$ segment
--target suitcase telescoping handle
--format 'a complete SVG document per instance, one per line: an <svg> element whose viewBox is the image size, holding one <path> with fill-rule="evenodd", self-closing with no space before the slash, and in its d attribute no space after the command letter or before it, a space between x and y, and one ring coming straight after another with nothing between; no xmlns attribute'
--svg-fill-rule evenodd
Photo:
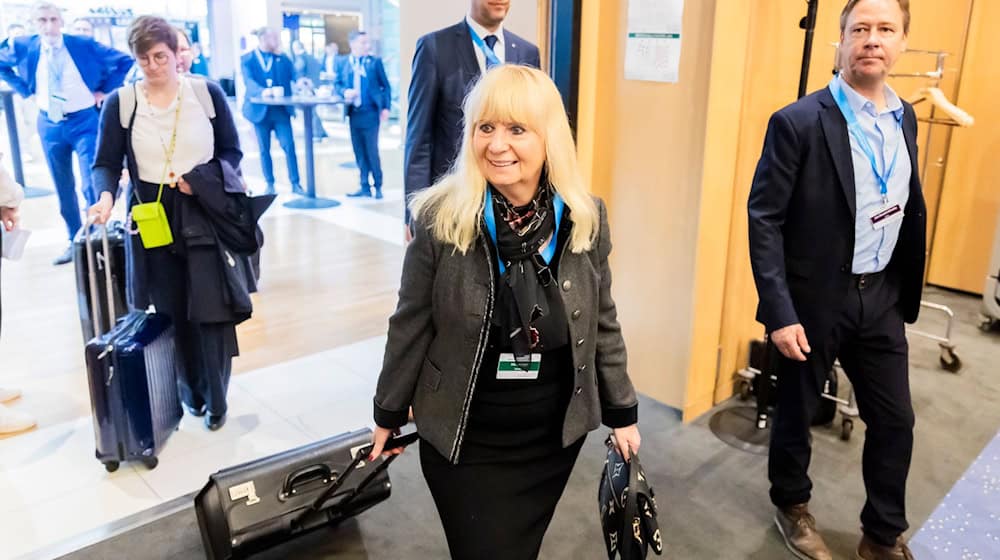
<svg viewBox="0 0 1000 560"><path fill-rule="evenodd" d="M370 444L357 451L354 458L342 475L329 487L307 508L299 515L293 523L298 523L308 516L318 511L327 500L335 494L349 476L368 455L372 449L372 445ZM366 477L339 505L343 507L347 505L352 501L382 472L399 456L393 455L387 458ZM419 437L417 431L408 434L391 438L385 443L384 452L415 443Z"/></svg>
<svg viewBox="0 0 1000 560"><path fill-rule="evenodd" d="M106 310L102 309L98 292L97 272L96 271L98 259L95 255L96 250L92 248L92 235L96 220L96 216L89 216L84 229L84 242L88 268L88 279L93 321L96 336L99 337L104 334L102 330L103 320L103 314L108 312L109 325L113 325L116 314L113 283L111 271L109 237L107 223L100 227L102 233L103 267L105 275L105 284L108 306Z"/></svg>

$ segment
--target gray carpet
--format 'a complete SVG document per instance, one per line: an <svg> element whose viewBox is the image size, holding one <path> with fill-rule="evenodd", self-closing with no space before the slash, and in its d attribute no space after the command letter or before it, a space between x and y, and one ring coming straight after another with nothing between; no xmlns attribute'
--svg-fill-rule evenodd
<svg viewBox="0 0 1000 560"><path fill-rule="evenodd" d="M666 549L664 557L674 559L791 559L772 525L772 509L767 499L766 457L737 451L716 439L708 428L709 415L683 426L673 410L643 398L640 407L643 463L656 491ZM908 487L910 534L916 531L1000 427L1000 333L984 333L977 330L979 298L929 289L926 298L952 306L958 316L953 336L965 366L957 376L939 369L937 343L911 336L911 380L917 419L914 460ZM404 454L392 467L393 495L389 500L336 529L311 534L294 543L260 556L269 559L372 558L447 558L447 549L437 515L420 473L416 449ZM836 558L851 558L859 536L858 514L865 500L859 466L864 428L859 421L852 441L839 441L839 418L834 427L814 429L814 452L811 472L815 485L812 508ZM543 545L542 559L605 559L596 511L596 488L603 459L603 431L590 435ZM69 559L147 558L204 559L194 512L190 508L69 555ZM926 331L943 332L943 318L926 312L921 325ZM744 403L730 402L720 406L739 406Z"/></svg>

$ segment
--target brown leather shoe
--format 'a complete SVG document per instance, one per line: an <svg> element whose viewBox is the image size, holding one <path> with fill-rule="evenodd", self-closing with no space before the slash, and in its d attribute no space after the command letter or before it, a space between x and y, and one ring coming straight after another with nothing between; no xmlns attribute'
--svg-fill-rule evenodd
<svg viewBox="0 0 1000 560"><path fill-rule="evenodd" d="M803 560L832 560L832 555L816 528L815 518L808 512L808 503L804 503L783 508L778 508L775 515L775 523L789 550L797 557Z"/></svg>
<svg viewBox="0 0 1000 560"><path fill-rule="evenodd" d="M914 560L914 556L901 536L897 538L895 545L890 547L884 546L875 542L866 535L863 535L856 552L858 560Z"/></svg>

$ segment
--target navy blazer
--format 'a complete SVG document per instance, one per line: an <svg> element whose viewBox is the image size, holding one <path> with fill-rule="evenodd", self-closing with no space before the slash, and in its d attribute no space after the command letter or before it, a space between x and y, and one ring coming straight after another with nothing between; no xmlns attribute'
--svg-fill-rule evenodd
<svg viewBox="0 0 1000 560"><path fill-rule="evenodd" d="M260 97L263 90L268 86L266 81L269 76L272 80L272 87L280 86L284 88L284 92L286 96L292 95L292 84L294 73L294 67L289 57L283 54L274 55L270 76L266 74L256 54L256 49L244 54L241 58L242 73L246 87L246 91L242 111L243 115L252 123L259 123L264 120L269 106L250 102L251 98ZM292 117L295 113L295 106L287 105L281 107Z"/></svg>
<svg viewBox="0 0 1000 560"><path fill-rule="evenodd" d="M121 86L134 61L131 56L86 37L64 34L63 41L66 49L77 68L85 84L91 92L109 93ZM36 74L41 51L40 35L17 37L13 42L7 41L5 46L0 52L0 77L9 84L17 93L26 98L34 95L37 89Z"/></svg>
<svg viewBox="0 0 1000 560"><path fill-rule="evenodd" d="M418 40L412 65L404 158L405 190L407 197L431 184L447 172L459 149L463 126L462 104L467 93L481 74L467 22L463 20L457 24L425 35ZM504 29L505 62L540 67L540 56L537 46Z"/></svg>
<svg viewBox="0 0 1000 560"><path fill-rule="evenodd" d="M769 332L797 323L802 324L813 347L821 344L830 333L850 286L854 253L856 202L855 179L849 135L846 121L828 88L824 88L774 113L770 120L762 152L753 180L748 202L750 258L759 297L757 318ZM926 210L917 165L917 123L913 107L904 101L903 132L912 170L909 186L910 191L898 241L886 270L900 291L899 306L905 321L914 323L919 312L923 280L926 243Z"/></svg>
<svg viewBox="0 0 1000 560"><path fill-rule="evenodd" d="M352 104L345 102L348 117L353 117L357 114L374 111L376 119L381 111L391 107L391 90L381 57L366 56L361 59L367 75L367 88L363 88L364 97L361 107L356 107ZM347 55L339 58L336 63L336 74L335 89L339 96L343 96L344 90L354 88L354 71L351 62L351 56Z"/></svg>

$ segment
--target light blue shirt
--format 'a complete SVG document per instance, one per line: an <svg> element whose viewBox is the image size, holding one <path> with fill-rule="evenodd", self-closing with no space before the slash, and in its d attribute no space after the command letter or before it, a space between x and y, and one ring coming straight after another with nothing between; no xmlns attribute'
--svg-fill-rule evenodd
<svg viewBox="0 0 1000 560"><path fill-rule="evenodd" d="M879 114L874 103L857 92L839 75L832 79L829 88L836 99L842 89L875 155L878 169L883 176L896 156L895 170L887 182L888 205L898 204L904 210L909 196L909 186L912 168L901 125L904 111L901 100L889 86L885 85L886 108ZM871 168L871 163L855 134L849 133L855 182L856 200L855 240L852 273L856 274L880 272L887 266L899 237L902 221L897 221L879 229L874 229L870 217L886 207L882 199L880 182Z"/></svg>

